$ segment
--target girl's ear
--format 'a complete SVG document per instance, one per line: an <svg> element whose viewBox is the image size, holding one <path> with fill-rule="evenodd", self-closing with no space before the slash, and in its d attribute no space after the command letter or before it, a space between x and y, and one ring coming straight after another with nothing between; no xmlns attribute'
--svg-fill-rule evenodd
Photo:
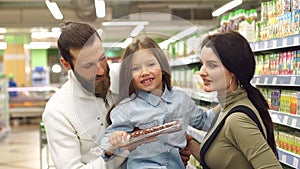
<svg viewBox="0 0 300 169"><path fill-rule="evenodd" d="M71 68L70 64L62 57L60 57L60 62L64 67L66 70L70 70Z"/></svg>

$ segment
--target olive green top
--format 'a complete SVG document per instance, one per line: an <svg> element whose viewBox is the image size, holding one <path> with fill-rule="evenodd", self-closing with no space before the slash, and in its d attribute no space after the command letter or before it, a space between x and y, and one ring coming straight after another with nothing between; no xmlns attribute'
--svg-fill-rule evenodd
<svg viewBox="0 0 300 169"><path fill-rule="evenodd" d="M279 162L255 123L245 113L239 112L241 113L236 112L228 117L224 125L206 153L205 156L205 161L209 168L214 169L250 169L255 168L264 169L268 168L273 169L282 168ZM226 96L218 96L218 99L221 104L222 109L216 123L214 126L204 139L202 145L205 142L217 125L230 110L234 107L239 105L243 105L247 106L254 111L260 122L262 126L265 133L266 133L265 127L263 123L259 114L254 106L248 98L245 89L240 88L236 91Z"/></svg>

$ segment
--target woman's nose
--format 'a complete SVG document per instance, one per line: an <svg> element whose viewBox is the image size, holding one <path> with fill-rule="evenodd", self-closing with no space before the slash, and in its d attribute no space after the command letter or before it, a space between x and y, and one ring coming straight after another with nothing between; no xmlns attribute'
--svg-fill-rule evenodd
<svg viewBox="0 0 300 169"><path fill-rule="evenodd" d="M201 76L207 75L207 73L206 66L203 64L200 69L199 74Z"/></svg>

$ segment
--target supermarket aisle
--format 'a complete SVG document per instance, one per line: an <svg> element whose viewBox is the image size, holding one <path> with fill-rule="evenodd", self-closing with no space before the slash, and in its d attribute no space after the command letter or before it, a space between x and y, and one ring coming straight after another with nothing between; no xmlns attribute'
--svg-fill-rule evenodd
<svg viewBox="0 0 300 169"><path fill-rule="evenodd" d="M3 169L40 169L40 143L39 126L39 122L32 122L29 124L25 124L11 125L11 131L9 135L4 139L0 141L0 168ZM44 154L47 152L43 149ZM42 155L45 156L47 155Z"/></svg>

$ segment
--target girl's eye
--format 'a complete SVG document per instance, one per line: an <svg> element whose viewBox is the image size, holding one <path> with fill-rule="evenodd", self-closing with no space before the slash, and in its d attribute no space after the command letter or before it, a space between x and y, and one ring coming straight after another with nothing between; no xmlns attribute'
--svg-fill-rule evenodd
<svg viewBox="0 0 300 169"><path fill-rule="evenodd" d="M149 67L153 67L156 66L156 63L152 62L154 63L149 63L148 65Z"/></svg>
<svg viewBox="0 0 300 169"><path fill-rule="evenodd" d="M137 72L141 69L138 67L132 67L131 71L133 72Z"/></svg>

